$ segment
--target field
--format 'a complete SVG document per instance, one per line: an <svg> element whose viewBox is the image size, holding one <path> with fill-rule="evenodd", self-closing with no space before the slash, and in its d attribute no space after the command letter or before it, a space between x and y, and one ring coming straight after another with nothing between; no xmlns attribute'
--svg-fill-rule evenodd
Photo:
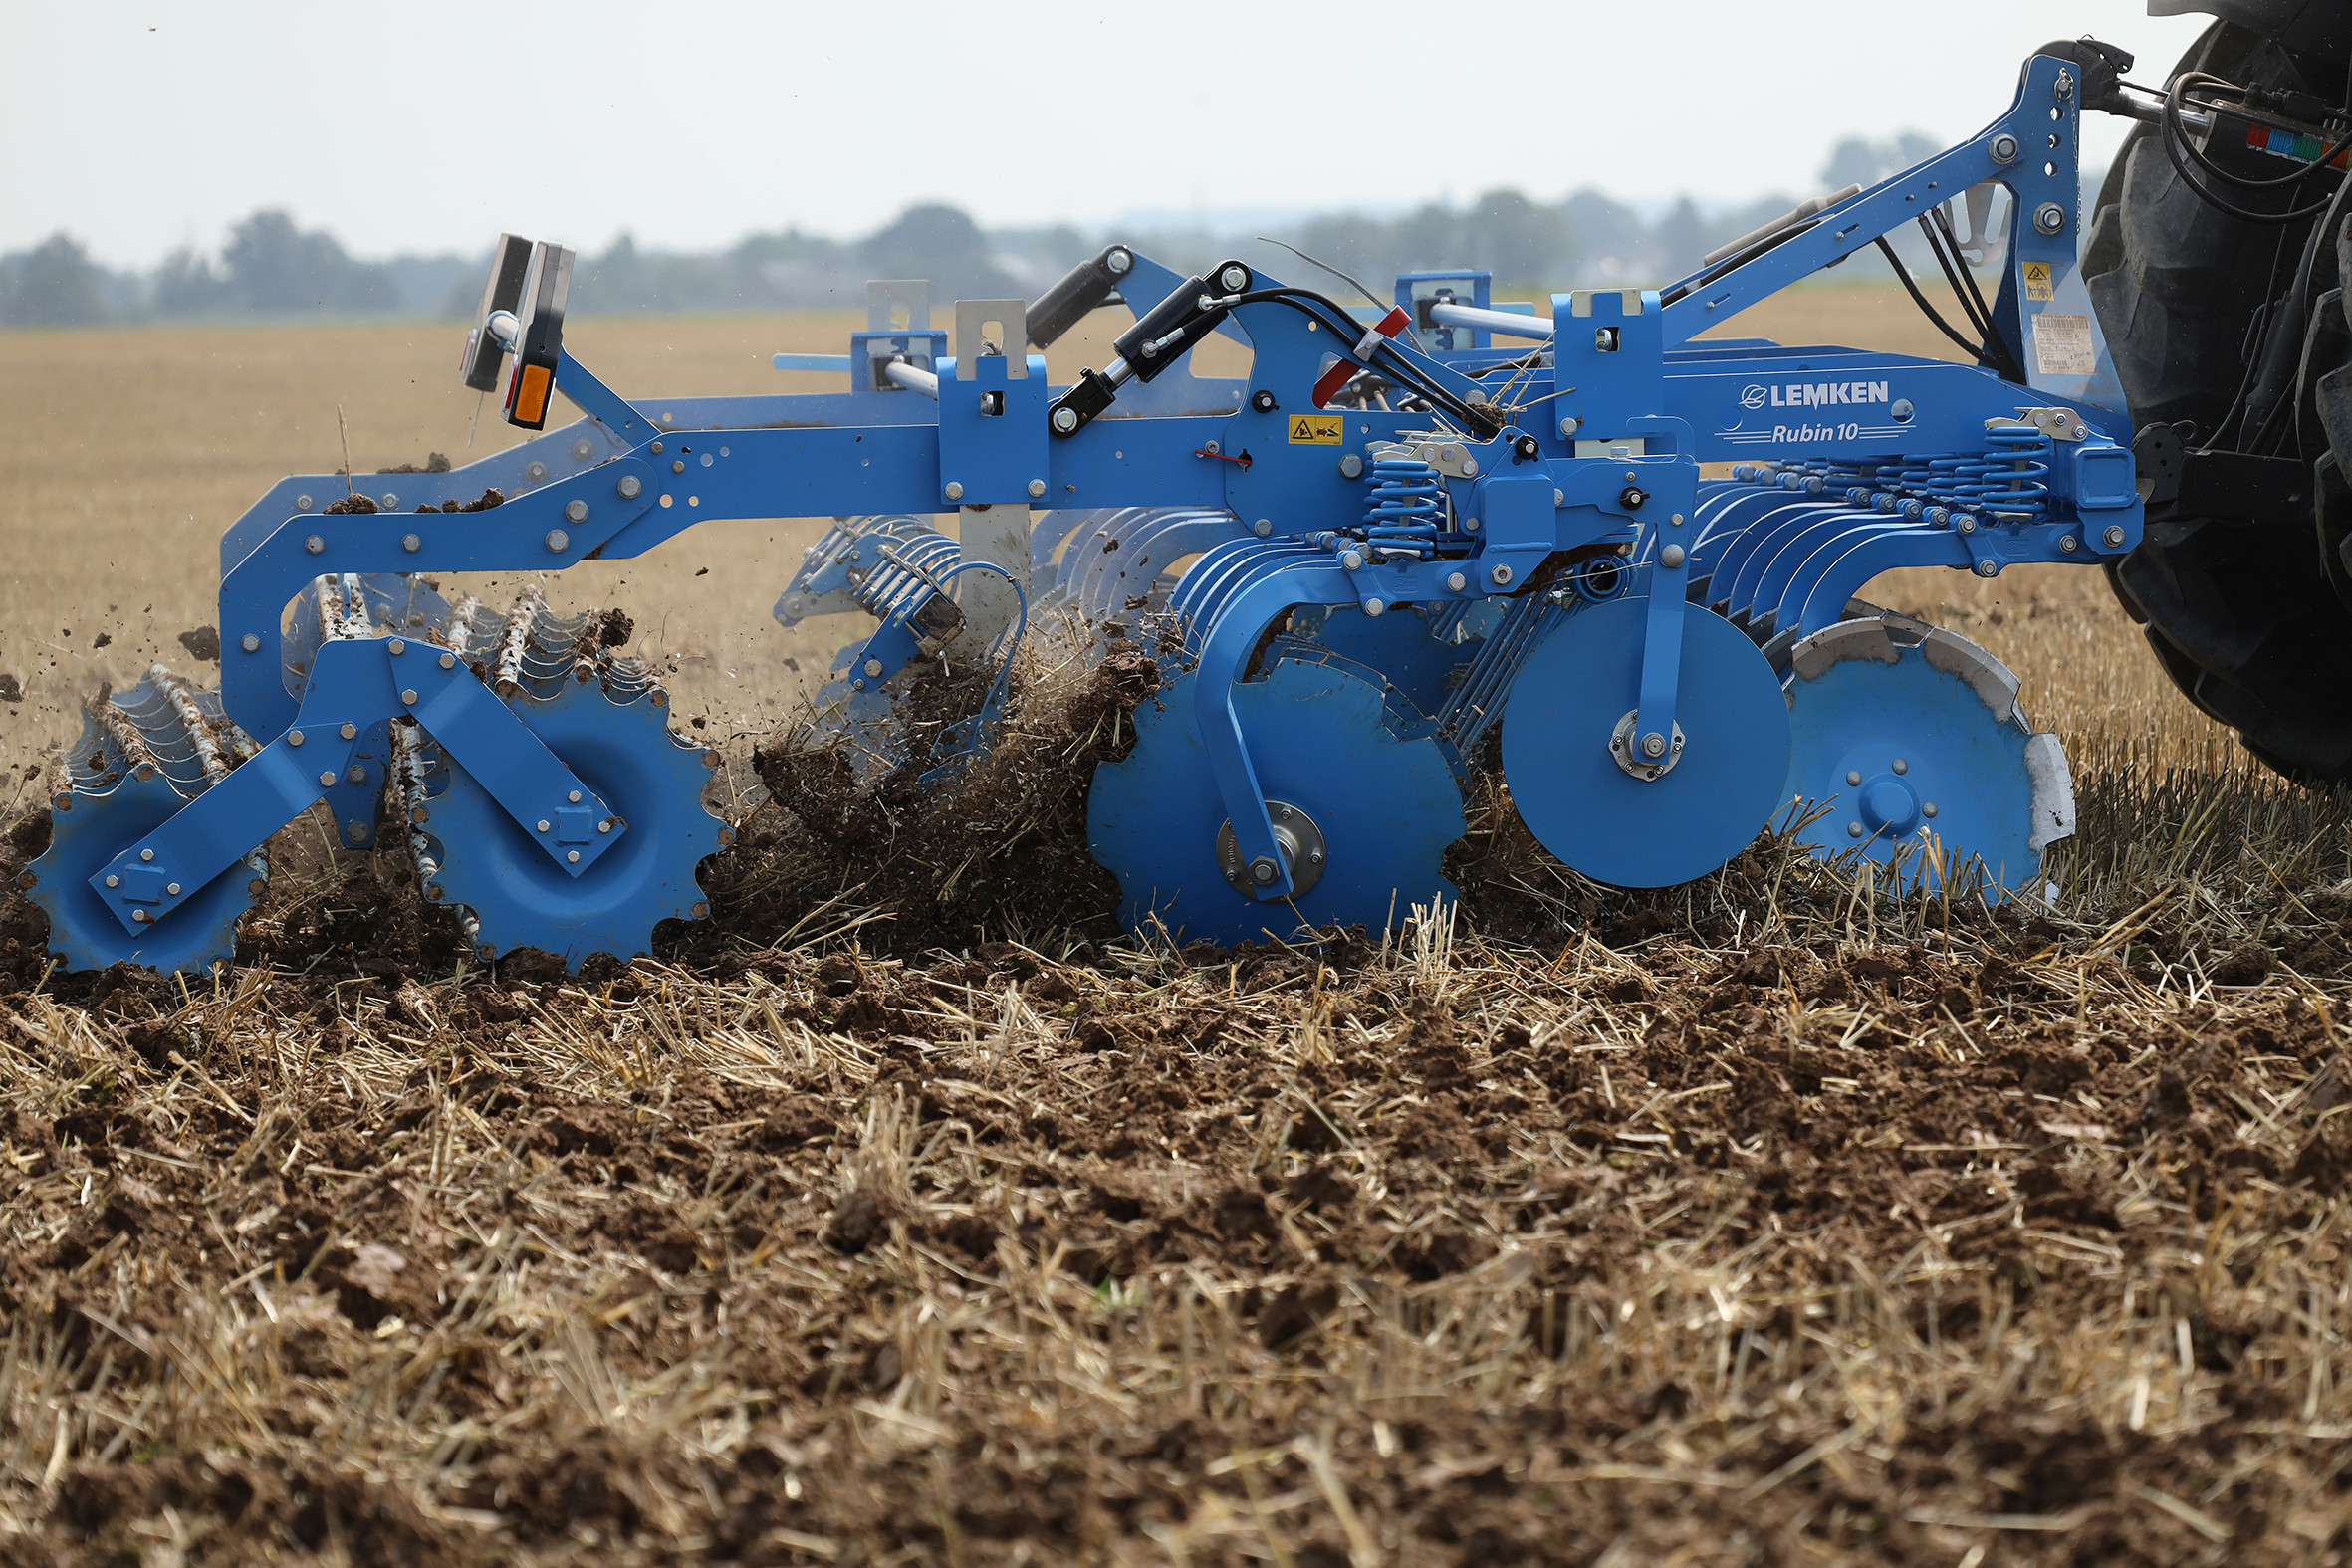
<svg viewBox="0 0 2352 1568"><path fill-rule="evenodd" d="M291 834L237 964L206 983L49 974L23 901L0 904L0 1566L107 1563L1410 1564L2341 1563L2352 1509L2352 1265L2342 1188L2352 1168L2352 816L2255 771L2167 684L2095 571L1904 577L1872 595L1964 630L2024 673L2027 712L2067 742L2083 814L2045 910L1886 898L1766 836L1719 875L1664 895L1581 884L1532 850L1500 801L1482 801L1456 861L1464 907L1319 947L1169 951L1116 938L1079 833L1085 772L1151 685L1149 666L1040 676L984 788L909 814L898 831L770 801L756 754L849 627L779 634L766 609L820 523L707 525L643 560L590 565L548 585L559 605L625 607L688 717L722 737L744 843L706 873L718 920L633 966L472 968L393 865ZM126 681L212 619L219 531L281 472L380 468L466 454L475 404L450 375L454 329L432 325L0 335L0 889L46 837L33 778L100 680ZM847 318L586 321L570 345L619 389L656 394L822 386L768 369L772 351L835 349ZM1935 351L1901 297L1847 287L1795 293L1726 330ZM942 890L914 872L949 843L972 863ZM507 440L493 410L471 450Z"/></svg>

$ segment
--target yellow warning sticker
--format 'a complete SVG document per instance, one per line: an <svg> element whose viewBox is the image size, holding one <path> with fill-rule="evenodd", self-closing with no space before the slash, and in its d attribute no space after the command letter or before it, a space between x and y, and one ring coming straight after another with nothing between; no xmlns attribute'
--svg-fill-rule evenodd
<svg viewBox="0 0 2352 1568"><path fill-rule="evenodd" d="M1342 443L1345 419L1343 415L1329 414L1297 414L1289 421L1289 443L1294 444L1335 445Z"/></svg>
<svg viewBox="0 0 2352 1568"><path fill-rule="evenodd" d="M2032 302L2054 302L2054 290L2051 265L2046 262L2027 261L2023 265L2022 279L2025 298Z"/></svg>

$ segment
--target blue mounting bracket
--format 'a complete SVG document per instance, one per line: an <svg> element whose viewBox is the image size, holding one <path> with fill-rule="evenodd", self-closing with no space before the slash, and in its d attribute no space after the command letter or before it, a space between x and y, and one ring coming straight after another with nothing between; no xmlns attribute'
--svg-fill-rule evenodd
<svg viewBox="0 0 2352 1568"><path fill-rule="evenodd" d="M1023 355L963 355L941 368L938 417L939 469L944 505L1007 504L1028 505L1047 496L1052 468L1047 410L1049 398L1047 377Z"/></svg>

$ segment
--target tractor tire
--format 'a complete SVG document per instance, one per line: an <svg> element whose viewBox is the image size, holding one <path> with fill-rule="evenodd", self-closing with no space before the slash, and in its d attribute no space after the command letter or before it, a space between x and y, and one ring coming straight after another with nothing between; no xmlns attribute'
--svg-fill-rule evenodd
<svg viewBox="0 0 2352 1568"><path fill-rule="evenodd" d="M2352 566L2338 550L2352 526L2352 490L2338 473L2337 452L2352 466L2352 338L2342 306L2338 244L2322 241L2313 259L2308 319L2287 342L2300 351L2299 370L2285 392L2296 404L2267 420L2281 435L2266 450L2315 465L2312 516L2207 516L2175 503L2151 504L2143 544L2108 571L2111 584L2175 683L2201 711L2236 731L2247 751L2289 779L2318 786L2352 782ZM2213 208L2179 180L2153 127L2141 126L2118 154L2100 191L2084 255L2084 274L2138 429L2159 423L2181 427L2190 447L2204 446L2228 419L2258 368L2248 364L2262 311L2295 308L2289 296L2312 220L2279 228L2246 223ZM2243 85L2296 86L2334 100L2343 79L2342 65L2293 56L2244 28L2221 22L2201 37L2176 70L2203 70Z"/></svg>

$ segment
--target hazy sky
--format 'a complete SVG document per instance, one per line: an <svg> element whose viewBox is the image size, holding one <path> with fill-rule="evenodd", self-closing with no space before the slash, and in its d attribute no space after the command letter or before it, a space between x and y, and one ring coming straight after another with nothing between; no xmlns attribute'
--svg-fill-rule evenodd
<svg viewBox="0 0 2352 1568"><path fill-rule="evenodd" d="M1910 0L1683 0L1671 6L1576 0L1210 6L1033 4L994 0L672 5L410 0L375 5L0 0L0 252L67 229L113 266L150 265L179 244L216 247L227 224L263 205L282 205L362 253L481 248L501 229L595 249L624 229L660 247L705 248L785 225L852 236L921 198L953 201L992 226L1069 219L1089 226L1138 210L1386 207L1511 185L1545 199L1591 184L1621 196L1806 194L1836 138L1914 128L1957 141L2005 107L2022 57L2049 38L2090 33L2143 54L2136 78L2158 81L2205 19L2148 19L2139 0L1978 0L1961 7ZM2100 115L2088 151L2102 161L2123 130Z"/></svg>

